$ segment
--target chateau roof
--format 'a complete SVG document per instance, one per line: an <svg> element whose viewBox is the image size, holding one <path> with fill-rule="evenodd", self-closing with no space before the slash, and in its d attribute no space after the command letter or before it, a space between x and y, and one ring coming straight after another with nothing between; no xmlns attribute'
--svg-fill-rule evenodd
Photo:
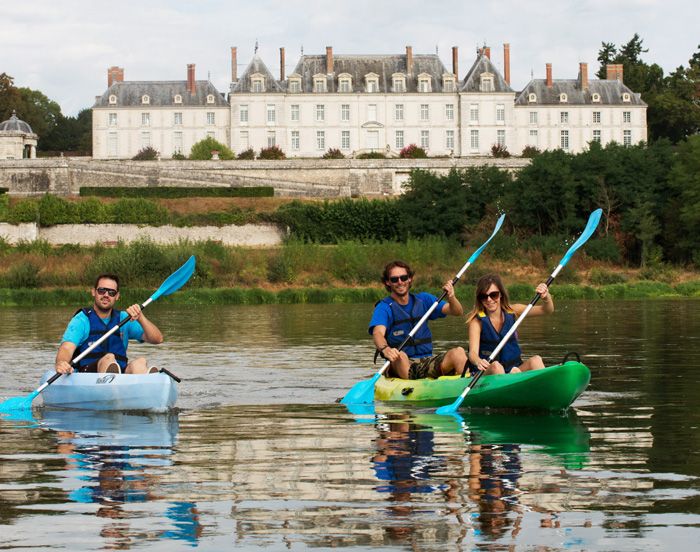
<svg viewBox="0 0 700 552"><path fill-rule="evenodd" d="M196 90L194 95L187 90L187 80L179 81L122 81L114 82L96 101L93 107L109 107L116 104L109 104L109 96L114 95L117 99L116 105L121 107L128 106L141 106L148 105L157 107L178 105L189 106L217 106L221 107L229 105L226 99L215 87L211 82L204 80L196 80ZM176 95L181 95L182 103L175 104L174 99ZM142 98L146 94L149 98L149 104L142 104ZM207 103L207 98L210 95L214 96L214 103Z"/></svg>
<svg viewBox="0 0 700 552"><path fill-rule="evenodd" d="M564 105L568 104L579 105L624 105L647 106L641 98L640 94L634 92L621 82L617 80L589 80L588 89L582 89L580 79L557 79L552 81L552 87L547 87L546 79L532 79L516 97L515 105L531 105L528 99L530 93L534 93L537 98L537 104L553 104ZM560 102L560 94L567 94L567 104ZM600 102L592 102L592 96L596 92L600 97ZM623 93L629 94L630 102L623 102Z"/></svg>
<svg viewBox="0 0 700 552"><path fill-rule="evenodd" d="M485 73L490 73L494 77L493 81L494 87L493 92L514 92L506 82L495 66L487 55L482 52L477 58L460 85L459 92L481 92L481 76Z"/></svg>
<svg viewBox="0 0 700 552"><path fill-rule="evenodd" d="M256 53L237 82L233 83L231 87L231 92L235 93L252 92L252 85L251 76L257 74L264 76L264 92L284 92L284 87L279 84L275 79L261 58Z"/></svg>
<svg viewBox="0 0 700 552"><path fill-rule="evenodd" d="M16 116L16 112L13 110L11 117L7 120L0 123L0 132L20 133L29 134L35 134L29 124L21 120Z"/></svg>

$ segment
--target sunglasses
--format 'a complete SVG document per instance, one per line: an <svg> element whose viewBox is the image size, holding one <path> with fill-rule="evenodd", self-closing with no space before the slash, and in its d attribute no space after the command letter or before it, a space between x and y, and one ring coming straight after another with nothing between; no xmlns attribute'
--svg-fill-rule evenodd
<svg viewBox="0 0 700 552"><path fill-rule="evenodd" d="M478 295L478 299L483 302L484 301L488 298L489 298L494 301L498 300L499 299L501 294L500 291L492 291L494 292L486 293L482 293Z"/></svg>
<svg viewBox="0 0 700 552"><path fill-rule="evenodd" d="M97 294L102 295L107 294L111 297L115 297L119 291L111 288L101 287L97 287L96 290Z"/></svg>
<svg viewBox="0 0 700 552"><path fill-rule="evenodd" d="M398 283L399 281L404 282L408 281L411 277L407 274L402 274L404 275L389 277L389 281L392 283Z"/></svg>

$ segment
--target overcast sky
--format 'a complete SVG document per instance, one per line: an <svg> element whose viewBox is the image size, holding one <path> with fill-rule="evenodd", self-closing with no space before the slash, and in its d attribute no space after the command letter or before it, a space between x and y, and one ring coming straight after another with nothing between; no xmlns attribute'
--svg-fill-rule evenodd
<svg viewBox="0 0 700 552"><path fill-rule="evenodd" d="M238 46L239 75L252 57L257 39L261 56L275 76L279 76L279 47L286 48L286 74L291 73L303 48L305 54L325 54L325 46L333 46L335 54L400 54L411 44L415 55L437 51L447 68L451 69L451 46L459 46L459 75L462 79L474 60L476 47L485 43L492 48L492 58L502 72L504 41L511 44L511 83L519 91L532 77L544 79L545 63L552 62L554 78L576 78L580 61L588 62L590 76L598 70L597 54L602 41L623 44L638 32L648 50L642 59L660 64L666 73L686 64L700 42L700 3L696 0L479 0L353 0L342 2L299 0L109 0L0 0L0 70L15 78L15 85L38 89L61 105L64 115L74 115L106 90L107 67L115 65L125 68L125 80L186 80L186 63L195 63L197 79L209 78L221 92L227 92L230 79L230 46Z"/></svg>

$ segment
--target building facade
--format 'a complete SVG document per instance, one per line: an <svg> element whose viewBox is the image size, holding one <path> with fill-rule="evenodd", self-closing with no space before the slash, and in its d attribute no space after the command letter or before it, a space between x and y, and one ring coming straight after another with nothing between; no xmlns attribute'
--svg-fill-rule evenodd
<svg viewBox="0 0 700 552"><path fill-rule="evenodd" d="M325 55L302 55L291 74L285 74L285 48L280 48L279 79L275 77L260 56L255 54L239 77L236 48L231 48L231 84L227 99L207 81L194 81L194 66L188 66L188 80L167 82L124 82L122 68L111 68L108 73L108 90L98 98L93 111L93 155L97 158L129 158L147 144L169 157L175 152L189 153L192 144L208 135L230 146L236 153L278 145L288 157L319 158L330 149L338 149L347 157L375 150L394 157L410 143L424 148L430 156L489 156L496 144L517 155L529 146L541 150L561 148L571 152L580 152L592 141L634 144L647 139L646 104L623 83L622 66L609 65L607 80L588 79L587 63L580 64L578 79L553 79L551 63L546 65L546 79L534 79L517 93L510 85L510 47L505 44L502 75L493 64L489 47L481 48L466 75L460 80L457 48L452 48L452 69L448 70L437 55L414 55L410 45L402 55L337 55L327 46Z"/></svg>

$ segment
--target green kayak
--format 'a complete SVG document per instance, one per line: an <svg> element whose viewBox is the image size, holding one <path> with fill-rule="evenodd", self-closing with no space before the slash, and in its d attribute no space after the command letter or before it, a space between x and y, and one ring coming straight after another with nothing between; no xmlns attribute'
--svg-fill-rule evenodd
<svg viewBox="0 0 700 552"><path fill-rule="evenodd" d="M569 361L565 363L538 370L515 374L482 376L461 404L465 407L513 409L532 409L552 411L566 410L586 388L590 380L589 368L579 362ZM375 400L393 403L400 403L432 408L452 403L463 391L471 379L457 376L444 376L436 379L405 380L397 378L380 378L375 385Z"/></svg>

